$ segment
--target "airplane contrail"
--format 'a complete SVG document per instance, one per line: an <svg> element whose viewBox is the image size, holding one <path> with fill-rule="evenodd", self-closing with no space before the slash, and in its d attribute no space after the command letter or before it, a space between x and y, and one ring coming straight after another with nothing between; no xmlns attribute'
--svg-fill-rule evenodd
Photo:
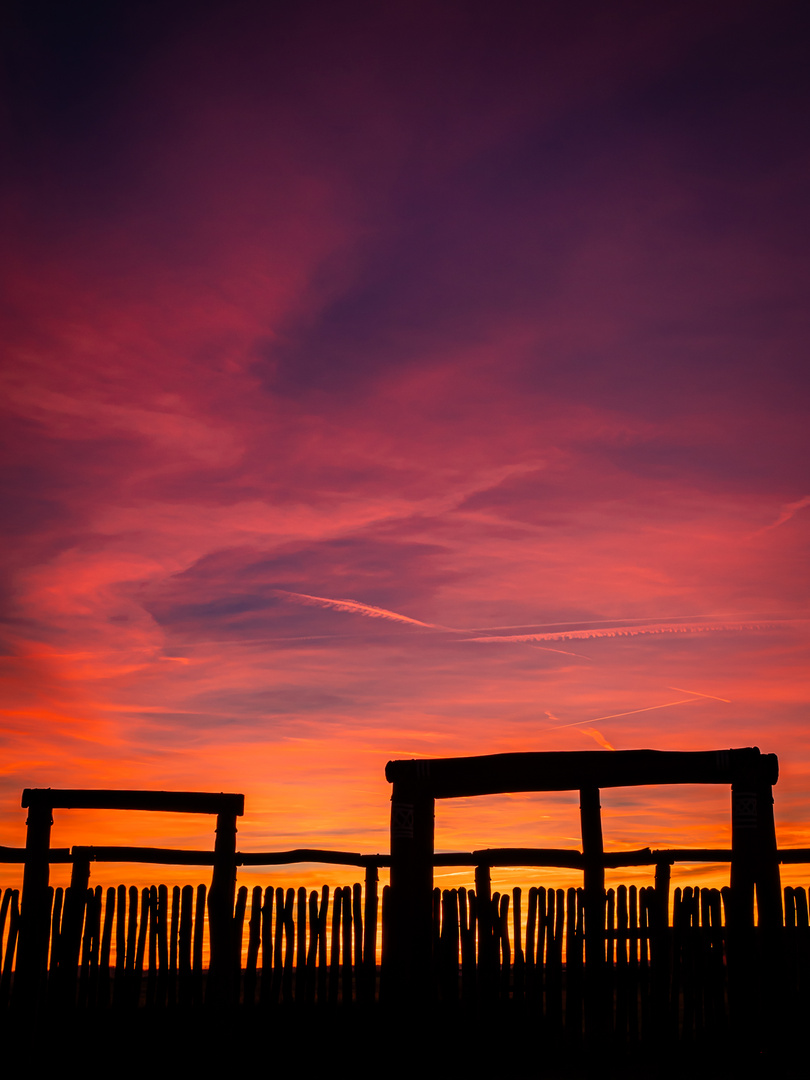
<svg viewBox="0 0 810 1080"><path fill-rule="evenodd" d="M709 695L707 694L689 690L684 688L679 688L672 686L666 688L679 692L683 692L701 697L707 698L730 704L731 701L715 695Z"/></svg>
<svg viewBox="0 0 810 1080"><path fill-rule="evenodd" d="M556 725L551 730L591 724L605 720L615 718L666 708L681 704L693 702L698 699L694 697L683 699L677 701L641 708L604 716L566 724Z"/></svg>
<svg viewBox="0 0 810 1080"><path fill-rule="evenodd" d="M603 744L600 740L605 738L596 729L584 728L585 724L593 724L600 721L675 706L681 704L693 702L701 698L705 698L731 704L728 699L675 687L666 687L675 690L692 695L691 697L667 703L619 713L572 723L555 725L551 730L570 727L580 727L584 732L589 734L608 749L615 749L605 740ZM554 721L560 719L546 709L546 715Z"/></svg>
<svg viewBox="0 0 810 1080"><path fill-rule="evenodd" d="M564 629L517 634L482 634L473 629L455 628L416 619L394 611L347 598L332 598L282 589L274 589L276 594L302 604L313 605L351 614L419 627L445 634L460 635L462 642L524 644L543 651L550 651L591 661L592 657L539 643L544 642L562 642L648 635L707 633L729 631L751 631L771 629L789 620L719 620L703 623L678 620L653 623L639 622L626 625L627 620L616 620L613 625L597 625L581 629ZM609 620L598 620L599 624Z"/></svg>
<svg viewBox="0 0 810 1080"><path fill-rule="evenodd" d="M766 621L729 621L706 623L661 622L652 624L621 626L613 626L585 629L509 635L478 635L464 640L489 643L496 642L518 642L529 643L543 641L570 641L647 635L700 633L742 630L753 630L770 629L779 624L775 620Z"/></svg>
<svg viewBox="0 0 810 1080"><path fill-rule="evenodd" d="M368 617L415 625L426 628L447 631L448 628L420 621L393 611L349 599L338 599L328 598L286 590L276 589L275 592L306 604L321 606L344 612L358 614Z"/></svg>
<svg viewBox="0 0 810 1080"><path fill-rule="evenodd" d="M546 651L569 656L585 659L591 662L592 658L583 654L572 652L568 650L556 649L549 647L529 644L529 647L541 651Z"/></svg>

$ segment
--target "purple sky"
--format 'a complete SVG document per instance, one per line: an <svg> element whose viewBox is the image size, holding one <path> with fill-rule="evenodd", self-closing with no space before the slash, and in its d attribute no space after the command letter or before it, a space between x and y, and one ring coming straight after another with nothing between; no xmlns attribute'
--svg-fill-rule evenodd
<svg viewBox="0 0 810 1080"><path fill-rule="evenodd" d="M249 810L239 840L247 850L312 845L386 850L388 758L545 749L762 747L783 763L776 801L781 843L810 843L808 704L808 155L808 12L797 3L336 3L13 4L5 17L4 171L2 177L5 497L2 842L21 844L23 786L141 786L245 791ZM728 793L615 792L605 803L609 847L728 841ZM567 800L527 797L440 808L439 845L576 844L576 796ZM66 828L64 843L127 828L84 818ZM148 822L157 839L187 842L196 823Z"/></svg>

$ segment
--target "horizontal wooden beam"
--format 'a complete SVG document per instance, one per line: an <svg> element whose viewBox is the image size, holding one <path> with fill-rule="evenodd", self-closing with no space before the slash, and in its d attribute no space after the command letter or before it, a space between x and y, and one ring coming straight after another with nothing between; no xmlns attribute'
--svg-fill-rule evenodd
<svg viewBox="0 0 810 1080"><path fill-rule="evenodd" d="M504 867L557 867L578 869L582 867L582 853L573 849L519 848L501 848L462 852L436 852L432 864L437 867L486 865ZM77 846L72 848L50 848L49 863L72 863L74 856L97 862L150 863L166 865L213 865L214 851L117 846ZM295 849L284 852L252 852L236 854L236 863L243 866L284 865L300 863L388 867L391 862L390 855L327 851L322 849ZM645 849L604 853L605 868L683 862L731 862L731 848L703 849L694 848L674 849ZM779 862L783 864L810 863L810 848L781 849L777 854ZM0 863L24 864L26 848L0 846Z"/></svg>
<svg viewBox="0 0 810 1080"><path fill-rule="evenodd" d="M552 791L573 790L591 786L599 788L669 784L729 784L740 777L755 773L762 782L774 784L778 777L778 762L775 754L763 755L757 747L692 752L643 750L611 751L529 752L454 758L398 760L388 762L385 772L387 781L440 798L451 798L525 791Z"/></svg>
<svg viewBox="0 0 810 1080"><path fill-rule="evenodd" d="M695 862L732 862L732 848L704 849L692 848L690 849L653 849L652 854L652 861L656 863Z"/></svg>
<svg viewBox="0 0 810 1080"><path fill-rule="evenodd" d="M810 848L803 848L799 849L784 849L777 852L779 862L783 864L793 864L810 863Z"/></svg>
<svg viewBox="0 0 810 1080"><path fill-rule="evenodd" d="M241 817L244 813L244 794L226 793L99 789L48 789L24 789L22 796L22 807L46 807L52 809L106 809L207 814L231 813Z"/></svg>
<svg viewBox="0 0 810 1080"><path fill-rule="evenodd" d="M4 847L0 846L0 863L5 863L9 864L18 863L23 864L26 860L26 848L22 847ZM47 854L49 863L68 863L72 862L72 856L69 848L58 848L60 849L48 848L46 854Z"/></svg>
<svg viewBox="0 0 810 1080"><path fill-rule="evenodd" d="M280 865L299 863L317 863L341 865L352 865L360 867L375 866L390 866L390 855L364 855L352 852L338 852L319 849L294 849L286 852L243 852L237 854L237 861L239 865L247 866Z"/></svg>
<svg viewBox="0 0 810 1080"><path fill-rule="evenodd" d="M566 868L582 869L584 865L582 852L572 849L514 848L503 848L501 849L484 849L471 852L473 864L477 866L503 867L514 866Z"/></svg>
<svg viewBox="0 0 810 1080"><path fill-rule="evenodd" d="M120 846L77 846L72 847L73 859L100 862L143 863L210 866L214 864L214 851Z"/></svg>

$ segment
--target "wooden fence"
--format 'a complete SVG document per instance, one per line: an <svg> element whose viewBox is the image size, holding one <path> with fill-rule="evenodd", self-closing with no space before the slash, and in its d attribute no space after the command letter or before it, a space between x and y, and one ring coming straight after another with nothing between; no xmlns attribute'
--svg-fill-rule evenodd
<svg viewBox="0 0 810 1080"><path fill-rule="evenodd" d="M425 987L431 999L451 1005L519 1003L546 1034L580 1039L589 1005L584 950L584 890L535 887L479 899L473 889L434 890L432 986ZM57 1007L104 1008L168 1008L201 1005L206 995L208 935L205 885L174 887L88 889L81 899L60 888L48 890L51 935L44 1001ZM675 889L670 918L664 919L656 889L619 886L605 892L605 931L598 1008L602 1032L624 1046L666 1033L681 1041L722 1034L730 1023L728 889ZM317 891L243 886L238 890L233 918L233 972L228 990L230 1000L252 1008L385 1002L390 888L384 888L380 913L376 893L355 885ZM784 889L785 923L779 942L767 942L768 962L778 962L782 1012L803 1016L810 1002L810 933L806 890ZM20 917L18 890L6 889L0 904L0 1008L14 1006L14 964Z"/></svg>

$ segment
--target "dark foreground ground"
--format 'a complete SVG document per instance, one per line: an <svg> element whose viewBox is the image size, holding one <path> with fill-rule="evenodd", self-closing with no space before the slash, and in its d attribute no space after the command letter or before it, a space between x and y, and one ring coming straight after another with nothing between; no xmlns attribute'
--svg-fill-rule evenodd
<svg viewBox="0 0 810 1080"><path fill-rule="evenodd" d="M678 1078L741 1078L807 1080L807 1061L798 1038L764 1049L743 1038L683 1046L649 1045L627 1051L606 1043L577 1047L549 1044L525 1016L515 1012L485 1014L443 1010L407 1014L376 1008L294 1009L184 1012L180 1010L59 1014L45 1014L33 1019L7 1012L0 1027L5 1075L83 1075L163 1077L248 1075L391 1077L424 1080L434 1077L535 1077L547 1080L604 1078L608 1080L674 1080Z"/></svg>

